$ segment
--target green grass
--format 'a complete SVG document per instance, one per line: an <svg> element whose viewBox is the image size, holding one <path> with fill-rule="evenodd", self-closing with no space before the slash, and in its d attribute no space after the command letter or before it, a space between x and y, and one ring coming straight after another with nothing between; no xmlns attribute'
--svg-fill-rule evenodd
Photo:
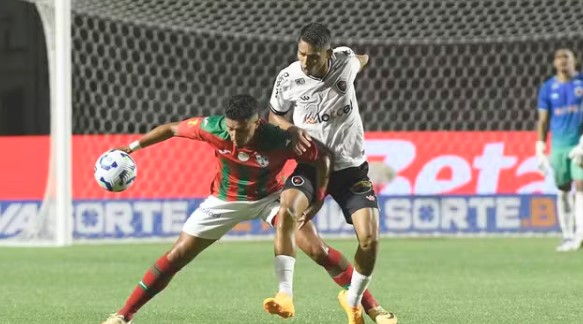
<svg viewBox="0 0 583 324"><path fill-rule="evenodd" d="M583 323L583 253L554 253L557 239L384 239L370 290L385 307L397 313L402 324L505 323L513 324L524 323ZM264 314L261 301L275 292L276 286L272 268L272 242L223 242L211 247L177 276L166 290L149 303L138 313L135 323L177 324L182 323L347 323L344 314L335 299L339 289L318 266L302 255L296 264L295 287L296 319L286 321ZM125 245L83 245L60 249L0 248L0 323L100 323L109 313L118 309L149 266L168 248L170 244L129 244ZM355 240L330 242L348 255L353 255Z"/></svg>

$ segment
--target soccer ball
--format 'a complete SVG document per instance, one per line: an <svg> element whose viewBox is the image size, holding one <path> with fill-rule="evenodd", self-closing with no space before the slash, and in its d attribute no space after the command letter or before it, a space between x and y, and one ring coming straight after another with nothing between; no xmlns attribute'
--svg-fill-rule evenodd
<svg viewBox="0 0 583 324"><path fill-rule="evenodd" d="M137 175L137 170L136 163L129 154L119 150L110 150L101 155L96 161L94 169L94 177L98 184L105 189L112 192L119 192L127 189L132 185Z"/></svg>

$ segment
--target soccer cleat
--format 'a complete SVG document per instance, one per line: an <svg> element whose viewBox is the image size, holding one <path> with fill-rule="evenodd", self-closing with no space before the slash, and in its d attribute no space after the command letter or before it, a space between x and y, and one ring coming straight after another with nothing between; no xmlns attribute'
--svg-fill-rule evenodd
<svg viewBox="0 0 583 324"><path fill-rule="evenodd" d="M343 308L347 315L348 319L348 324L364 324L364 319L362 314L363 310L361 306L356 307L352 307L348 305L347 298L347 291L342 289L338 295L338 299L342 308Z"/></svg>
<svg viewBox="0 0 583 324"><path fill-rule="evenodd" d="M283 318L286 319L294 316L295 310L292 297L286 293L282 292L278 292L274 298L268 298L264 300L263 305L265 310L269 313L278 315Z"/></svg>
<svg viewBox="0 0 583 324"><path fill-rule="evenodd" d="M574 239L571 242L571 249L572 251L576 251L582 248L583 242L583 237L576 235Z"/></svg>
<svg viewBox="0 0 583 324"><path fill-rule="evenodd" d="M116 313L112 314L106 319L107 320L101 323L104 324L131 324L131 320L129 321L126 320L123 315L120 315Z"/></svg>
<svg viewBox="0 0 583 324"><path fill-rule="evenodd" d="M572 251L574 246L573 241L574 240L568 239L564 239L562 242L556 249L557 252L565 252Z"/></svg>
<svg viewBox="0 0 583 324"><path fill-rule="evenodd" d="M396 315L387 311L380 306L379 306L372 308L367 311L368 316L376 323L379 324L396 324L398 323Z"/></svg>

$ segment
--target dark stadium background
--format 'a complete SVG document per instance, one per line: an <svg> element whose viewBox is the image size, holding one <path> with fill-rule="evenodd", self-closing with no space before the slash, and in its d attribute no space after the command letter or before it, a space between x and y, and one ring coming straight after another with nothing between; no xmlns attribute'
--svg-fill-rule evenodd
<svg viewBox="0 0 583 324"><path fill-rule="evenodd" d="M296 31L307 22L318 21L328 24L335 36L335 44L352 46L357 52L370 54L370 65L357 80L357 93L366 130L530 130L534 128L537 85L552 74L551 57L553 49L566 46L579 52L583 44L583 34L578 13L583 12L583 2L575 0L467 1L444 1L410 0L349 2L333 1L231 1L73 0L73 129L75 134L142 133L158 124L194 115L206 115L219 112L229 95L246 92L258 97L265 107L277 72L294 60ZM14 0L3 0L0 4L0 73L8 78L0 78L0 134L48 134L48 80L42 28L32 4Z"/></svg>

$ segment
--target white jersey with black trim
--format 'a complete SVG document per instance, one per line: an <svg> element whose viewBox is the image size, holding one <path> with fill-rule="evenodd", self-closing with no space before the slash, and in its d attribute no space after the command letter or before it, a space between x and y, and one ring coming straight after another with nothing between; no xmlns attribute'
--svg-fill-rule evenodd
<svg viewBox="0 0 583 324"><path fill-rule="evenodd" d="M283 115L293 108L293 123L299 127L304 129L314 138L320 141L335 153L334 171L361 165L366 160L364 152L364 133L353 83L360 68L360 62L353 51L347 47L338 47L333 50L330 69L323 79L314 78L306 75L301 68L299 61L293 63L279 73L274 86L270 100L270 108L273 113Z"/></svg>

